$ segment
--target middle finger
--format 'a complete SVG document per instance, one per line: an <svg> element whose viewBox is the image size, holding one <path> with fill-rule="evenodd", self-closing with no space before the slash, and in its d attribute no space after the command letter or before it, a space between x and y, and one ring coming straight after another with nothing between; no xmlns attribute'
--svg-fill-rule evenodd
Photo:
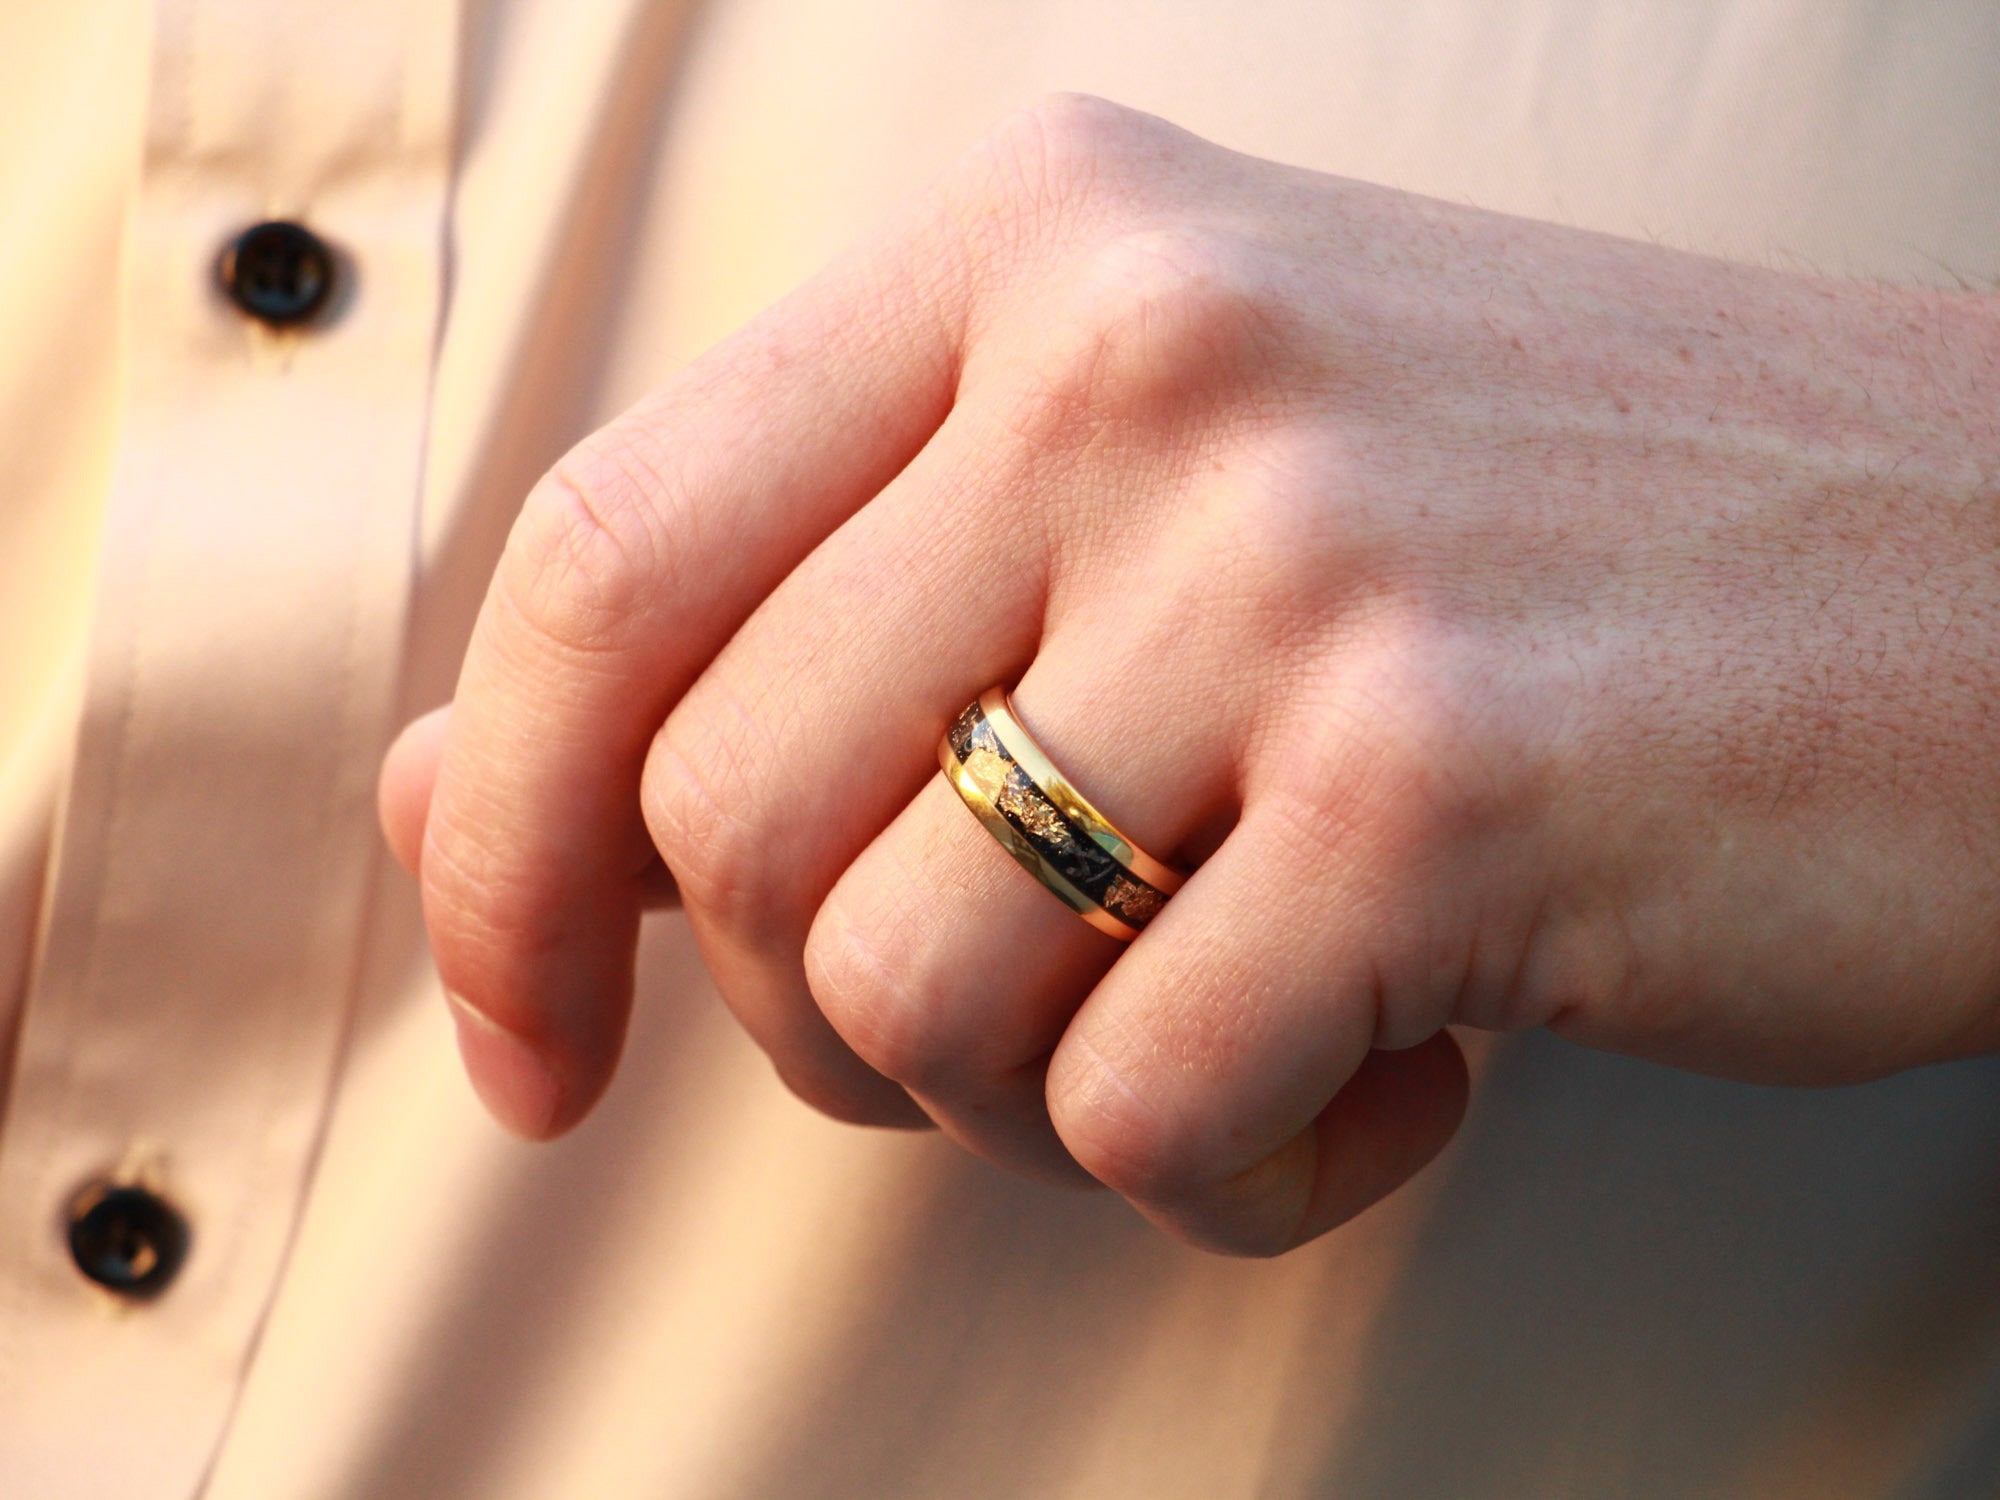
<svg viewBox="0 0 2000 1500"><path fill-rule="evenodd" d="M706 966L735 1014L797 1094L831 1115L870 1124L909 1123L882 1104L882 1090L856 1086L865 1069L814 1005L801 958L813 916L840 873L935 771L934 741L968 682L1010 677L1033 655L1044 595L1044 550L1033 527L969 524L989 496L1019 487L1008 471L1012 449L990 415L961 406L902 474L832 534L769 594L683 696L653 740L641 787L648 830L676 881Z"/></svg>

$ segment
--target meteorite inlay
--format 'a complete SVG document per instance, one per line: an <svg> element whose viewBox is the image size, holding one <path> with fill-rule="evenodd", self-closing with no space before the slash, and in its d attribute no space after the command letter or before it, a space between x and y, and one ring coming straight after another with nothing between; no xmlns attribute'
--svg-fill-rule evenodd
<svg viewBox="0 0 2000 1500"><path fill-rule="evenodd" d="M1029 849L1077 891L1135 930L1144 927L1166 902L1166 894L1133 873L1096 842L1085 829L1074 823L1017 763L977 701L957 716L948 732L948 743L967 775ZM1025 851L1015 848L1017 859Z"/></svg>

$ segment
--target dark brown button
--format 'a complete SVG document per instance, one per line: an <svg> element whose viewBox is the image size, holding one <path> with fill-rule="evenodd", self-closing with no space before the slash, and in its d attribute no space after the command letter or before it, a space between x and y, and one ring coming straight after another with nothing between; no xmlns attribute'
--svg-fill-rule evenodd
<svg viewBox="0 0 2000 1500"><path fill-rule="evenodd" d="M288 221L269 221L249 227L223 248L217 263L217 274L226 293L242 312L271 326L294 326L310 320L324 305L334 282L334 257L324 241L304 226Z"/></svg>
<svg viewBox="0 0 2000 1500"><path fill-rule="evenodd" d="M186 1222L165 1200L144 1188L98 1183L83 1189L70 1204L68 1236L70 1249L78 1269L93 1282L123 1296L142 1299L155 1296L169 1285L185 1260L189 1238Z"/></svg>

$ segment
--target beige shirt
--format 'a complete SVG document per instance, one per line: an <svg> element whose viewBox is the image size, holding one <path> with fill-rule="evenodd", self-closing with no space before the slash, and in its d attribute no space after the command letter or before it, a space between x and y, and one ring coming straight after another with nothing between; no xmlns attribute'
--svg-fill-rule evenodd
<svg viewBox="0 0 2000 1500"><path fill-rule="evenodd" d="M29 0L0 7L0 1029L13 1059L0 1146L0 1496L42 1497L1002 1497L1967 1496L2000 1493L2000 1067L1986 1060L1818 1094L1728 1086L1525 1036L1487 1049L1461 1140L1406 1191L1325 1240L1272 1264L1226 1262L1168 1244L1117 1202L1020 1184L934 1140L842 1128L794 1103L724 1015L676 914L650 922L628 1060L601 1112L555 1147L518 1146L483 1119L460 1075L409 884L379 850L370 803L376 756L402 718L444 698L512 508L556 453L816 267L1009 107L1055 87L1101 92L1248 151L1494 207L1784 266L1938 283L1991 277L2000 248L2000 8L1883 0L687 0ZM101 1178L144 1183L181 1207L193 1231L186 1267L157 1300L121 1303L77 1274L64 1232L73 1193ZM216 248L246 223L298 217L340 248L347 291L323 328L281 335L246 323L214 286Z"/></svg>

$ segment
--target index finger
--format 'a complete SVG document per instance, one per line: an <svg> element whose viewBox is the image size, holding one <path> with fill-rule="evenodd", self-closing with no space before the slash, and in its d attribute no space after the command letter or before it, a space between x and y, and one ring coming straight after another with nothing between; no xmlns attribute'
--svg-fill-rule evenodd
<svg viewBox="0 0 2000 1500"><path fill-rule="evenodd" d="M918 451L952 405L965 307L963 279L938 234L904 228L831 268L699 360L672 384L576 447L534 488L514 526L468 647L425 829L420 871L425 913L441 979L459 1007L461 1045L476 1088L503 1124L529 1138L559 1135L586 1114L613 1070L629 1010L642 878L654 854L640 814L639 787L647 747L670 709L765 595L834 528L877 493ZM857 1089L892 1089L855 1060Z"/></svg>

